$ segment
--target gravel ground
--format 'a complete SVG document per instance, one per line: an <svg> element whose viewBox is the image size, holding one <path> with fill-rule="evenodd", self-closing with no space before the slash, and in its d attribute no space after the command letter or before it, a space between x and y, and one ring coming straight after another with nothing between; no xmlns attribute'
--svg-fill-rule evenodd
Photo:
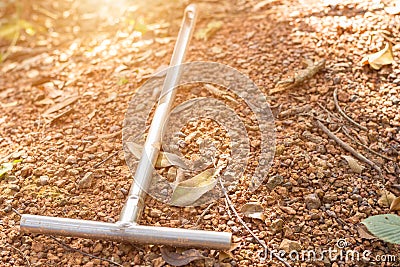
<svg viewBox="0 0 400 267"><path fill-rule="evenodd" d="M229 196L238 211L248 202L259 202L263 208L264 220L243 218L251 230L272 249L284 248L310 250L335 248L339 239L346 239L348 250L371 251L373 255L397 255L397 262L389 263L340 261L290 262L292 266L400 266L398 246L365 237L359 230L360 221L372 215L389 213L388 205L381 198L383 189L397 196L400 172L400 77L399 56L400 16L387 14L383 8L391 1L343 1L339 4L328 5L318 1L247 1L237 0L233 5L228 2L207 1L198 3L203 9L196 28L204 28L211 20L223 21L223 26L207 41L193 39L186 61L213 61L229 65L248 75L266 95L275 118L276 132L276 151L272 166L264 182L254 193L248 190L247 174L240 178L237 187L229 188ZM130 98L147 76L169 61L184 5L181 1L171 10L172 3L156 2L139 8L135 14L146 15L148 20L161 26L146 33L141 37L133 31L132 25L124 28L118 23L112 24L99 17L100 29L93 28L93 20L84 20L75 14L53 22L51 34L23 40L17 46L21 49L1 64L0 95L0 163L23 158L10 173L0 179L1 248L0 261L2 266L110 266L109 262L69 250L47 236L19 234L19 215L14 212L112 222L117 220L131 183L131 176L122 152L121 129ZM236 247L225 260L221 252L210 250L201 251L209 259L195 261L189 266L284 266L277 259L263 261L262 248L228 209L223 198L218 198L197 226L196 221L208 205L185 208L170 207L148 197L141 224L232 232ZM81 251L128 266L170 266L163 261L159 246L123 244L74 238L59 238L63 243ZM376 170L365 164L361 173L355 173L343 157L351 155L339 146L318 127L317 119L343 140L381 167L384 180ZM304 59L326 60L325 68L307 82L277 94L269 93L279 83L304 68ZM394 62L378 71L359 63L364 56L382 49L388 39L393 42ZM199 130L224 144L230 140L214 124L203 120L182 130L186 135ZM177 96L176 103L199 96L217 97L224 101L230 101L214 94L201 87L182 89ZM44 112L55 105L60 91L63 96L79 95L66 107L49 115ZM362 130L342 118L335 107L333 91L338 89L338 101L343 110L366 130ZM250 173L256 167L258 134L251 137ZM50 8L55 12L74 7L73 3L55 4ZM193 138L184 152L189 157L198 150ZM389 159L372 154L359 144L365 145ZM340 129L345 125L356 143ZM243 120L250 125L253 121L250 116L243 115ZM109 160L97 166L101 161L114 154ZM221 154L230 149L222 145ZM41 21L43 14L32 18ZM91 179L81 181L90 175Z"/></svg>

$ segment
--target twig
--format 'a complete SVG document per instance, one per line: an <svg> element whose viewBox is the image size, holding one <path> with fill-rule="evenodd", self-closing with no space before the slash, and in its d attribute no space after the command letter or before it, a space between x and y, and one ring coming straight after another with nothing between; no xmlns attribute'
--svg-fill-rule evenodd
<svg viewBox="0 0 400 267"><path fill-rule="evenodd" d="M18 215L21 216L23 215L15 209L13 208L12 208L12 211Z"/></svg>
<svg viewBox="0 0 400 267"><path fill-rule="evenodd" d="M95 164L93 167L93 168L97 168L98 167L107 161L111 158L116 155L121 151L119 150L115 152L110 155L105 159L100 162Z"/></svg>
<svg viewBox="0 0 400 267"><path fill-rule="evenodd" d="M297 74L290 78L285 80L279 81L276 85L276 87L270 90L270 94L278 93L297 86L310 79L325 67L325 59L322 60L318 62L313 62L310 60L307 61L307 68L305 69L300 70Z"/></svg>
<svg viewBox="0 0 400 267"><path fill-rule="evenodd" d="M101 139L107 139L115 137L121 134L122 132L122 130L119 130L119 131L109 134L100 135L98 138Z"/></svg>
<svg viewBox="0 0 400 267"><path fill-rule="evenodd" d="M10 247L18 252L22 255L26 262L27 262L28 266L32 266L30 262L28 257L19 249L7 243L5 245Z"/></svg>
<svg viewBox="0 0 400 267"><path fill-rule="evenodd" d="M329 116L331 116L336 119L340 122L344 121L342 119L342 118L337 116L330 111L326 108L320 103L319 102L317 103L319 107L325 111Z"/></svg>
<svg viewBox="0 0 400 267"><path fill-rule="evenodd" d="M98 259L102 261L106 261L110 263L111 264L118 266L123 267L123 265L117 263L111 260L99 257L82 251L78 249L76 249L66 244L60 240L53 236L48 236L62 246L68 250L80 253L80 254L93 258Z"/></svg>
<svg viewBox="0 0 400 267"><path fill-rule="evenodd" d="M203 217L209 212L212 207L213 206L217 203L215 202L212 203L208 205L208 206L202 213L198 218L194 226L197 227Z"/></svg>
<svg viewBox="0 0 400 267"><path fill-rule="evenodd" d="M369 130L365 127L356 122L348 116L345 113L341 108L338 102L337 95L337 88L336 88L333 93L334 103L337 109L341 116L342 116L350 122L359 128L365 131Z"/></svg>
<svg viewBox="0 0 400 267"><path fill-rule="evenodd" d="M324 126L321 122L317 121L317 123L321 130L323 130L328 136L334 140L343 148L349 152L355 157L361 161L369 165L378 172L379 176L382 180L382 188L385 195L386 201L388 201L388 196L385 189L385 177L383 176L381 168L376 164L359 153L346 143L333 134L329 129Z"/></svg>
<svg viewBox="0 0 400 267"><path fill-rule="evenodd" d="M339 138L334 134L326 127L319 121L318 120L316 121L320 129L325 133L332 139L337 143L344 149L349 152L355 157L361 161L369 165L374 169L380 173L378 174L382 174L381 168L373 162L364 156L359 153L346 143Z"/></svg>
<svg viewBox="0 0 400 267"><path fill-rule="evenodd" d="M342 129L344 134L357 144L361 146L371 153L377 156L379 156L389 161L394 161L394 159L388 157L378 152L373 150L367 146L363 144L357 140L352 136L351 136L346 127L347 126L343 126Z"/></svg>
<svg viewBox="0 0 400 267"><path fill-rule="evenodd" d="M261 241L247 225L240 216L237 212L230 199L220 177L219 178L219 182L221 187L222 193L223 191L227 204L228 202L229 207L235 215L239 221L244 227L260 245L264 248L265 252L265 256L267 257L268 250L269 250L265 243L266 242ZM287 267L291 267L291 265L285 261L285 260L275 253L271 251L271 254L282 263Z"/></svg>

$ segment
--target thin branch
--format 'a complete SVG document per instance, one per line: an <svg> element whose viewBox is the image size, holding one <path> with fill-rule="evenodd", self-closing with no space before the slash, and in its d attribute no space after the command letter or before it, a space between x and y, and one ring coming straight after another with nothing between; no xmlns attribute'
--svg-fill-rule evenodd
<svg viewBox="0 0 400 267"><path fill-rule="evenodd" d="M100 162L95 164L93 167L93 168L97 168L98 167L110 159L116 155L121 151L119 150L115 152L110 155L105 159Z"/></svg>
<svg viewBox="0 0 400 267"><path fill-rule="evenodd" d="M82 251L78 249L76 249L66 244L60 240L53 236L48 236L62 246L68 250L80 253L81 254L90 257L90 258L99 259L99 260L108 262L113 265L123 267L123 265L117 263L111 260L99 257Z"/></svg>
<svg viewBox="0 0 400 267"><path fill-rule="evenodd" d="M197 227L200 222L205 215L209 212L212 207L213 206L217 203L215 202L212 203L208 205L208 206L202 213L198 218L195 224L195 227Z"/></svg>
<svg viewBox="0 0 400 267"><path fill-rule="evenodd" d="M28 257L19 249L7 243L5 245L10 247L20 253L23 257L26 262L27 262L28 266L32 266L30 262Z"/></svg>
<svg viewBox="0 0 400 267"><path fill-rule="evenodd" d="M373 150L367 146L363 144L357 140L352 136L351 136L346 127L347 126L343 126L342 129L344 134L357 144L361 146L371 153L375 155L383 158L389 161L394 161L394 159L381 154L381 153L378 152Z"/></svg>
<svg viewBox="0 0 400 267"><path fill-rule="evenodd" d="M326 127L319 121L318 120L316 121L320 129L324 132L344 149L349 152L355 157L361 161L369 165L381 174L382 172L380 167L376 164L362 155L346 143L339 138L334 134Z"/></svg>
<svg viewBox="0 0 400 267"><path fill-rule="evenodd" d="M338 102L337 95L337 88L336 88L333 93L334 102L337 109L341 116L342 116L350 122L359 128L365 131L369 130L365 127L356 122L348 116L345 113L341 108Z"/></svg>
<svg viewBox="0 0 400 267"><path fill-rule="evenodd" d="M265 251L265 257L267 257L268 250L269 250L265 243L266 242L261 241L247 225L240 216L233 205L233 204L229 197L221 179L220 177L219 181L222 191L223 192L227 203L228 203L229 207L243 226L252 236L264 249ZM285 260L275 253L271 251L271 254L282 263L287 267L291 267L291 265L285 261Z"/></svg>

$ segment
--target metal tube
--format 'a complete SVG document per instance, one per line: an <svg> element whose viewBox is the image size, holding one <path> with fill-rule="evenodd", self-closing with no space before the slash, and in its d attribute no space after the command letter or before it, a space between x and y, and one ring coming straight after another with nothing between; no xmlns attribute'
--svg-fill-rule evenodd
<svg viewBox="0 0 400 267"><path fill-rule="evenodd" d="M176 66L168 69L160 97L149 131L134 177L134 181L130 189L128 197L120 216L119 222L123 225L127 226L132 223L137 223L144 205L144 198L152 178L155 162L158 156L160 148L162 128L167 120L172 104L176 94L176 87L179 83L181 72L180 66L183 62L187 51L188 45L192 35L197 14L195 5L190 5L185 8L184 16L170 63L170 67Z"/></svg>
<svg viewBox="0 0 400 267"><path fill-rule="evenodd" d="M93 221L52 217L23 214L20 222L21 232L80 237L85 238L137 243L166 245L180 247L196 247L225 250L230 248L231 242L231 233L196 230L150 226L132 225L128 227L122 227L117 223L109 223Z"/></svg>
<svg viewBox="0 0 400 267"><path fill-rule="evenodd" d="M77 237L137 243L167 245L181 247L197 247L226 250L230 248L232 233L218 232L149 226L139 226L137 222L144 205L143 201L145 193L151 180L154 168L153 167L160 149L161 132L170 111L176 92L175 88L178 84L181 73L180 65L184 59L193 30L196 17L196 10L194 5L189 5L185 10L185 14L172 57L170 65L175 67L169 68L162 91L142 154L126 203L121 213L120 220L116 223L110 223L73 219L23 214L20 223L21 233L34 233Z"/></svg>

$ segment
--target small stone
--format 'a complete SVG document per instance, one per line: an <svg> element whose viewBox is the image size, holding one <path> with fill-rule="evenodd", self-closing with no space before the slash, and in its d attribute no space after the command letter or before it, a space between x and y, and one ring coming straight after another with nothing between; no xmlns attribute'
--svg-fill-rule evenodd
<svg viewBox="0 0 400 267"><path fill-rule="evenodd" d="M15 184L10 184L9 187L11 190L19 192L18 191L20 190L20 186L19 186Z"/></svg>
<svg viewBox="0 0 400 267"><path fill-rule="evenodd" d="M70 164L70 165L78 163L77 162L77 160L75 156L71 155L69 156L68 156L65 162L66 164Z"/></svg>
<svg viewBox="0 0 400 267"><path fill-rule="evenodd" d="M331 217L336 218L337 216L335 212L330 210L326 210L327 215Z"/></svg>
<svg viewBox="0 0 400 267"><path fill-rule="evenodd" d="M314 209L319 209L321 205L321 202L319 198L316 194L310 194L304 197L304 198L306 205L307 209L311 210Z"/></svg>
<svg viewBox="0 0 400 267"><path fill-rule="evenodd" d="M324 195L323 200L326 203L330 203L336 201L338 198L336 194L332 193L328 193Z"/></svg>
<svg viewBox="0 0 400 267"><path fill-rule="evenodd" d="M150 214L150 216L154 218L158 218L162 215L162 211L161 211L157 209L151 209Z"/></svg>
<svg viewBox="0 0 400 267"><path fill-rule="evenodd" d="M278 186L279 185L283 183L283 177L281 175L277 174L278 175L275 175L269 178L266 185L267 185L267 187L271 190Z"/></svg>
<svg viewBox="0 0 400 267"><path fill-rule="evenodd" d="M92 174L94 173L90 172L87 172L84 176L78 183L78 187L81 188L89 188L91 185L93 181Z"/></svg>
<svg viewBox="0 0 400 267"><path fill-rule="evenodd" d="M39 184L43 186L48 184L49 180L49 177L44 175L45 176L40 176L39 179Z"/></svg>
<svg viewBox="0 0 400 267"><path fill-rule="evenodd" d="M103 249L103 247L101 243L97 243L94 248L93 251L93 253L98 253L102 251Z"/></svg>
<svg viewBox="0 0 400 267"><path fill-rule="evenodd" d="M121 129L121 127L117 125L112 125L114 126L111 126L109 131L111 132L109 133L114 133L120 131Z"/></svg>
<svg viewBox="0 0 400 267"><path fill-rule="evenodd" d="M293 241L288 239L283 239L283 240L280 245L279 248L289 253L292 251L300 251L302 248L301 243L297 241Z"/></svg>
<svg viewBox="0 0 400 267"><path fill-rule="evenodd" d="M158 258L152 260L152 266L155 267L159 267L164 266L165 262L162 257L158 257Z"/></svg>
<svg viewBox="0 0 400 267"><path fill-rule="evenodd" d="M290 207L280 207L284 212L290 215L294 215L296 214L296 210Z"/></svg>
<svg viewBox="0 0 400 267"><path fill-rule="evenodd" d="M274 220L271 224L271 229L272 229L274 234L280 232L283 228L284 223L282 219L278 219Z"/></svg>

